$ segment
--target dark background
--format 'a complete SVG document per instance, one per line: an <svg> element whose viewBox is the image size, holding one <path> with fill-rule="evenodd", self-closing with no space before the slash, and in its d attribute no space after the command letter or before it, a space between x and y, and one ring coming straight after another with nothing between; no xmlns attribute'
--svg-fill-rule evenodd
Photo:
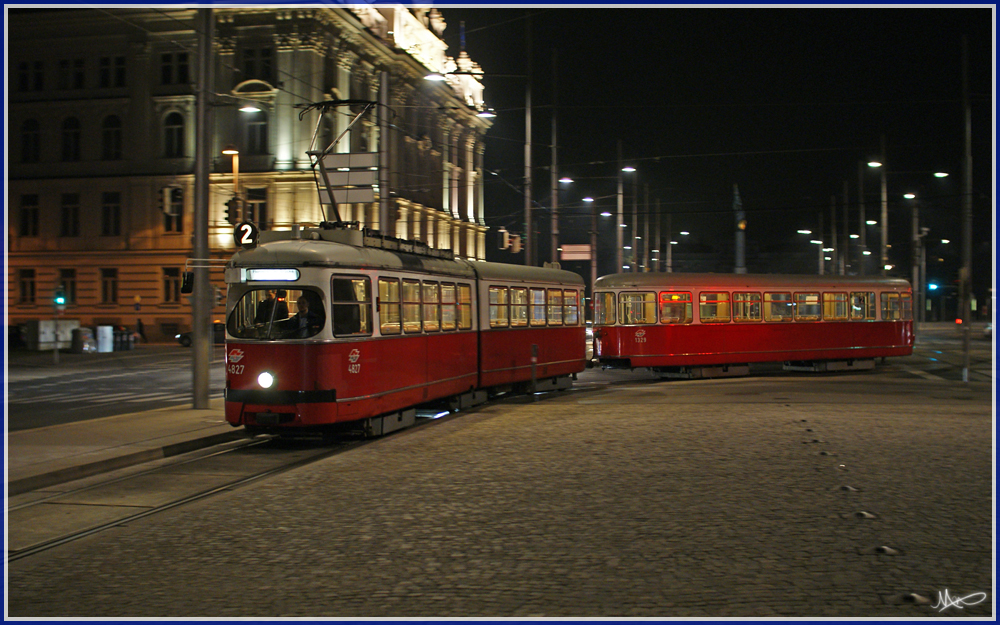
<svg viewBox="0 0 1000 625"><path fill-rule="evenodd" d="M463 21L466 52L483 68L486 104L499 114L487 135L486 170L487 223L491 228L490 260L524 263L524 255L499 250L493 239L497 228L524 233L524 116L526 79L491 74L527 75L531 66L535 265L549 260L551 117L557 111L558 172L577 181L560 187L560 243L589 243L590 211L579 201L589 194L602 208L616 212L617 141L621 141L625 163L638 168L639 212L643 215L646 184L651 202L672 214L673 229L692 232L674 251L674 269L684 271L685 255L717 263L711 270L734 270L733 184L738 184L746 219L747 269L779 273L817 271L816 251L796 229L817 229L820 212L829 233L831 197L836 195L840 223L845 181L849 184L849 232L858 233L858 163L878 155L885 136L892 274L910 278L911 209L902 193L917 193L921 225L931 229L928 239L928 280L953 280L961 263L964 114L962 102L962 37L968 40L973 162L975 280L982 299L992 284L994 135L993 124L993 10L937 8L693 8L452 8L438 7L447 22L448 55L459 56ZM614 271L614 217L601 220L599 275ZM866 218L880 219L880 183L877 170L864 167ZM867 274L876 272L880 233L870 225L866 240L873 253ZM625 178L625 216L631 224L632 182ZM564 267L589 275L588 263L564 263ZM949 171L949 178L933 178L933 171Z"/></svg>

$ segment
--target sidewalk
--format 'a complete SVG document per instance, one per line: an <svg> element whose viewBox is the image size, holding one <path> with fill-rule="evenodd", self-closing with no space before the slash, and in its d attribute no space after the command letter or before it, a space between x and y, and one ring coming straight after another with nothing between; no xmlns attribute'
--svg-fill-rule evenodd
<svg viewBox="0 0 1000 625"><path fill-rule="evenodd" d="M212 401L208 410L169 408L7 433L7 479L8 495L15 495L120 468L181 454L244 437L243 430L231 427L224 419L222 398Z"/></svg>

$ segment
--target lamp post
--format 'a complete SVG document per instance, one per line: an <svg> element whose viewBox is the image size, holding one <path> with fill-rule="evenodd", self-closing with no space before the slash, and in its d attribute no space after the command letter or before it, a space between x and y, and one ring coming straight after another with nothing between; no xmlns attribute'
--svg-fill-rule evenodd
<svg viewBox="0 0 1000 625"><path fill-rule="evenodd" d="M626 228L624 217L624 208L623 181L621 177L621 173L633 173L637 170L630 166L620 167L618 191L618 208L619 228L622 229ZM637 204L633 206L633 225L632 244L628 246L624 246L624 232L620 230L619 241L619 259L623 253L625 249L629 249L634 254L635 252L634 247L636 242L635 235L637 234L636 223ZM630 263L630 270L635 271L634 263ZM619 266L624 269L623 261L619 261ZM619 162L621 162L620 151L619 153Z"/></svg>
<svg viewBox="0 0 1000 625"><path fill-rule="evenodd" d="M597 277L597 227L598 223L596 206L593 197L583 197L582 201L591 206L590 257L590 270L591 275L590 286L591 298L593 298L594 288Z"/></svg>
<svg viewBox="0 0 1000 625"><path fill-rule="evenodd" d="M880 267L881 275L885 276L888 263L887 253L888 237L888 209L887 190L886 173L884 164L880 161L870 161L867 166L879 169L881 189L881 219L880 223L881 231L880 256ZM883 139L883 153L884 151L884 137Z"/></svg>

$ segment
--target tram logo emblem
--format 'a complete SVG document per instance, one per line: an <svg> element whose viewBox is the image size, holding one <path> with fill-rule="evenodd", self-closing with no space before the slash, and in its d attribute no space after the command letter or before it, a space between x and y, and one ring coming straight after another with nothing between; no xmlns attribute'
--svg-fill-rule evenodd
<svg viewBox="0 0 1000 625"><path fill-rule="evenodd" d="M351 363L355 363L359 360L360 356L360 352L358 349L354 349L349 353L348 358Z"/></svg>
<svg viewBox="0 0 1000 625"><path fill-rule="evenodd" d="M638 329L634 335L634 339L636 343L646 343L646 329Z"/></svg>
<svg viewBox="0 0 1000 625"><path fill-rule="evenodd" d="M234 349L229 352L228 357L229 362L236 363L243 359L244 355L243 350L239 349Z"/></svg>

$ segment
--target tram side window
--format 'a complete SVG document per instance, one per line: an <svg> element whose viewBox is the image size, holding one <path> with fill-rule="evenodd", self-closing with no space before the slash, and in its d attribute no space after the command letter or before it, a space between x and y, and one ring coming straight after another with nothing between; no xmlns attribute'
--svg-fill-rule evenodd
<svg viewBox="0 0 1000 625"><path fill-rule="evenodd" d="M770 322L788 322L793 320L793 301L790 293L764 293L764 305L763 316L765 321Z"/></svg>
<svg viewBox="0 0 1000 625"><path fill-rule="evenodd" d="M823 316L824 320L835 321L842 321L847 319L848 315L848 299L846 293L835 293L825 292L823 295Z"/></svg>
<svg viewBox="0 0 1000 625"><path fill-rule="evenodd" d="M881 307L883 320L907 320L912 318L911 297L909 293L881 293Z"/></svg>
<svg viewBox="0 0 1000 625"><path fill-rule="evenodd" d="M651 292L624 292L619 294L620 316L622 324L654 324L657 320L656 294Z"/></svg>
<svg viewBox="0 0 1000 625"><path fill-rule="evenodd" d="M404 332L409 333L418 333L421 331L420 288L420 282L413 280L404 280L402 288L402 319Z"/></svg>
<svg viewBox="0 0 1000 625"><path fill-rule="evenodd" d="M456 292L454 284L446 283L441 283L441 330L456 330Z"/></svg>
<svg viewBox="0 0 1000 625"><path fill-rule="evenodd" d="M401 314L400 310L401 302L400 284L398 279L391 279L381 278L378 283L379 287L379 304L380 330L383 335L399 334L401 330Z"/></svg>
<svg viewBox="0 0 1000 625"><path fill-rule="evenodd" d="M546 323L546 294L544 289L530 289L530 294L531 304L529 310L529 324L532 326L544 326Z"/></svg>
<svg viewBox="0 0 1000 625"><path fill-rule="evenodd" d="M566 325L578 325L579 321L579 293L575 290L566 290L563 297L564 311L564 320Z"/></svg>
<svg viewBox="0 0 1000 625"><path fill-rule="evenodd" d="M508 327L508 291L506 287L489 287L489 306L490 328Z"/></svg>
<svg viewBox="0 0 1000 625"><path fill-rule="evenodd" d="M850 318L853 320L872 320L876 319L876 302L875 293L871 292L852 292L850 295Z"/></svg>
<svg viewBox="0 0 1000 625"><path fill-rule="evenodd" d="M513 327L524 327L528 325L528 290L525 288L510 288L510 325Z"/></svg>
<svg viewBox="0 0 1000 625"><path fill-rule="evenodd" d="M422 286L423 302L423 327L425 331L438 331L440 328L440 291L438 282L424 282Z"/></svg>
<svg viewBox="0 0 1000 625"><path fill-rule="evenodd" d="M615 315L616 309L614 292L597 292L594 298L594 323L597 325L613 325L616 321Z"/></svg>
<svg viewBox="0 0 1000 625"><path fill-rule="evenodd" d="M819 293L794 293L795 309L795 321L813 321L821 319L821 308L820 297Z"/></svg>
<svg viewBox="0 0 1000 625"><path fill-rule="evenodd" d="M458 284L458 300L457 304L458 326L460 330L468 330L472 328L472 290L470 285L466 284Z"/></svg>
<svg viewBox="0 0 1000 625"><path fill-rule="evenodd" d="M719 322L730 322L730 298L729 293L723 292L705 292L700 294L699 301L699 313L700 321L704 323Z"/></svg>
<svg viewBox="0 0 1000 625"><path fill-rule="evenodd" d="M761 321L762 317L761 302L761 295L758 293L742 292L733 293L733 320L736 322L752 322Z"/></svg>
<svg viewBox="0 0 1000 625"><path fill-rule="evenodd" d="M360 335L366 335L371 334L371 293L370 282L368 278L353 277L334 277L332 281L332 304L333 330L335 336Z"/></svg>
<svg viewBox="0 0 1000 625"><path fill-rule="evenodd" d="M693 310L692 297L691 293L662 292L659 294L660 310L660 323L669 324L690 324L693 320Z"/></svg>
<svg viewBox="0 0 1000 625"><path fill-rule="evenodd" d="M548 304L547 317L549 325L563 325L563 292L559 289L548 289Z"/></svg>

